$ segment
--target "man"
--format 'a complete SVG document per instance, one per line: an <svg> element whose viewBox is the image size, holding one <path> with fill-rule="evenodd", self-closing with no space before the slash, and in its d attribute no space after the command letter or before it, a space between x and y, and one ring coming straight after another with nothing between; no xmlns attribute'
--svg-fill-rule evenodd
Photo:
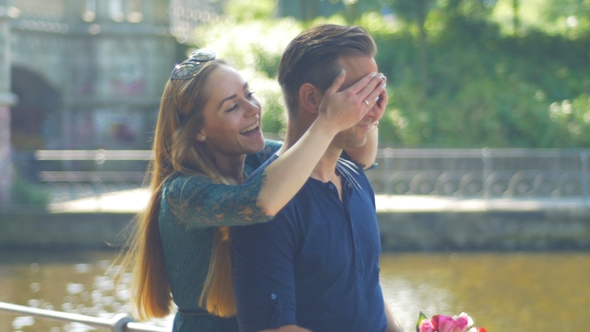
<svg viewBox="0 0 590 332"><path fill-rule="evenodd" d="M367 141L367 135L377 135L376 123L383 113L388 97L384 92L375 100L358 100L371 108L358 124L336 136L301 191L269 223L232 229L233 273L240 330L247 331L404 331L385 305L379 281L380 238L376 219L374 195L366 176L357 165L340 158L343 150L363 146ZM323 25L308 29L293 40L284 52L279 68L279 81L287 104L289 121L285 142L279 155L291 146L304 134L316 117L323 94L337 75L344 69L345 80L341 90L346 88L369 73L378 73L374 58L376 48L372 39L363 28L332 25Z"/></svg>

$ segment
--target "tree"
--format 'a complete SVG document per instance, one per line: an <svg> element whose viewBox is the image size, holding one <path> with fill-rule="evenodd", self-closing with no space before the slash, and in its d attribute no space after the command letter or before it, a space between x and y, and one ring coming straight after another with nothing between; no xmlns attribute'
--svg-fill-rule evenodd
<svg viewBox="0 0 590 332"><path fill-rule="evenodd" d="M519 10L520 4L520 0L513 0L513 7L512 5L513 11L513 32L514 36L518 36L520 28Z"/></svg>
<svg viewBox="0 0 590 332"><path fill-rule="evenodd" d="M547 22L555 25L552 30L566 34L571 37L586 34L590 31L590 0L546 0L545 10L541 13Z"/></svg>
<svg viewBox="0 0 590 332"><path fill-rule="evenodd" d="M411 23L415 24L418 29L418 46L421 87L421 93L424 98L428 95L429 78L427 41L428 37L427 31L425 25L429 11L434 8L435 4L436 4L434 0L391 0L391 5L394 11L395 15Z"/></svg>

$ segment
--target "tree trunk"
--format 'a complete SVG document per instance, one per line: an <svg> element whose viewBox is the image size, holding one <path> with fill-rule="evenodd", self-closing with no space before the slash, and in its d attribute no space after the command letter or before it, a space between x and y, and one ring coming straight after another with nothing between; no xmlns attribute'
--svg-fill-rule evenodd
<svg viewBox="0 0 590 332"><path fill-rule="evenodd" d="M10 91L10 72L11 68L10 57L10 34L9 17L2 13L0 16L0 204L5 204L10 202L10 191L12 186L13 176L12 169L10 119L10 107L15 101L15 97ZM4 7L1 1L0 7Z"/></svg>
<svg viewBox="0 0 590 332"><path fill-rule="evenodd" d="M513 0L513 22L514 36L518 36L520 27L519 12L519 10L520 0Z"/></svg>
<svg viewBox="0 0 590 332"><path fill-rule="evenodd" d="M309 21L317 17L318 13L318 6L316 1L314 0L300 0L302 20L305 22Z"/></svg>
<svg viewBox="0 0 590 332"><path fill-rule="evenodd" d="M427 33L425 28L426 14L427 16L426 1L428 0L415 0L415 6L418 28L419 26L419 59L421 82L422 97L427 97L429 90L429 68L428 64L427 41Z"/></svg>

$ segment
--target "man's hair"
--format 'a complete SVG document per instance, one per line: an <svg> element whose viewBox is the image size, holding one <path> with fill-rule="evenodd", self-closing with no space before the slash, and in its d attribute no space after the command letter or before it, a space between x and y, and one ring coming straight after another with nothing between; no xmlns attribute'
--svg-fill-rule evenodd
<svg viewBox="0 0 590 332"><path fill-rule="evenodd" d="M313 27L304 31L291 41L284 52L279 65L278 78L287 106L290 117L297 114L299 89L304 83L310 83L322 91L326 91L341 70L341 64L337 61L340 56L369 56L373 57L376 53L376 46L372 38L364 28L356 26L344 26L328 24Z"/></svg>

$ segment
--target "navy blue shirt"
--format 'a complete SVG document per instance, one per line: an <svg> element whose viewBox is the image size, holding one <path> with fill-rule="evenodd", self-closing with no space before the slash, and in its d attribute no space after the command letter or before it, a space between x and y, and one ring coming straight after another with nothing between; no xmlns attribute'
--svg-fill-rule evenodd
<svg viewBox="0 0 590 332"><path fill-rule="evenodd" d="M238 311L238 321L241 331L256 331L294 324L316 332L327 331L384 331L387 325L382 292L379 283L379 259L381 248L375 209L374 193L364 173L351 162L341 159L337 163L337 172L341 176L343 201L339 199L336 187L330 182L326 183L310 178L296 196L268 223L232 228L233 275Z"/></svg>

